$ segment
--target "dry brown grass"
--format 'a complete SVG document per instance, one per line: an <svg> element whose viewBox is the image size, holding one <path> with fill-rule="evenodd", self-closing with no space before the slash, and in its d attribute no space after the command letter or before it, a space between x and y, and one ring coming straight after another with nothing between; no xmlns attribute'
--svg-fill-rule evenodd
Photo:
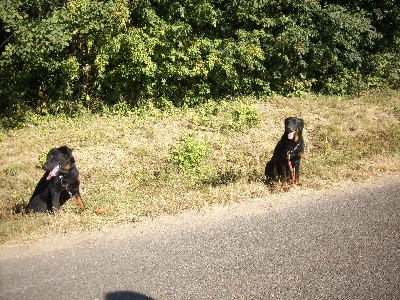
<svg viewBox="0 0 400 300"><path fill-rule="evenodd" d="M296 189L322 189L348 181L355 181L373 177L386 172L396 171L400 161L400 124L400 92L389 91L366 95L360 98L324 97L290 98L276 97L257 101L248 98L241 99L245 106L256 108L262 119L259 125L249 128L233 128L229 113L236 104L213 103L194 109L164 113L151 109L143 115L83 115L76 119L55 119L42 125L26 127L22 129L0 132L0 149L2 165L0 172L0 241L37 239L50 234L77 231L90 231L125 222L139 221L144 218L176 213L189 209L200 209L217 203L223 204L260 198L268 199L270 192L263 183L264 167L283 131L283 119L289 116L303 117L306 124L305 131L306 155L303 161L302 186ZM69 201L59 214L27 214L20 212L27 203L43 171L36 167L40 157L52 147L66 145L73 148L82 183L82 197L87 207L84 212L79 211L73 201ZM170 162L171 148L180 141L185 132L194 132L209 141L212 152L196 174L185 174ZM103 214L95 214L96 209L102 210Z"/></svg>

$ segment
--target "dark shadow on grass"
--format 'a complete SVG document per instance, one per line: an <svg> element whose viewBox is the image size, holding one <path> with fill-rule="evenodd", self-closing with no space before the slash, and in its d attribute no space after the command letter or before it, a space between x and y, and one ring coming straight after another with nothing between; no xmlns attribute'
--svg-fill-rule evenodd
<svg viewBox="0 0 400 300"><path fill-rule="evenodd" d="M208 184L214 187L222 185L228 185L228 184L236 182L241 179L242 175L240 169L239 171L231 169L222 172L218 172L217 175L212 178L208 179L202 181L203 184Z"/></svg>
<svg viewBox="0 0 400 300"><path fill-rule="evenodd" d="M16 214L23 214L28 212L27 207L28 206L24 203L18 203L13 206L12 211Z"/></svg>
<svg viewBox="0 0 400 300"><path fill-rule="evenodd" d="M129 291L117 291L113 292L110 292L105 295L105 299L108 300L154 300L154 299L143 294L135 292Z"/></svg>

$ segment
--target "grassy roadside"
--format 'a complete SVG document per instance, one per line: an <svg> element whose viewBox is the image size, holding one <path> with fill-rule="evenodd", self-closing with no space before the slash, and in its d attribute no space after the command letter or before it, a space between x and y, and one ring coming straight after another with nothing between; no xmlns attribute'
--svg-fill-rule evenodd
<svg viewBox="0 0 400 300"><path fill-rule="evenodd" d="M160 112L153 108L144 108L134 114L126 111L104 115L83 114L75 119L55 118L40 125L30 126L18 130L0 131L0 149L2 165L0 171L0 243L12 240L34 240L50 234L77 231L90 231L121 223L139 221L144 218L176 213L188 209L200 209L213 204L224 204L258 198L268 199L270 192L263 183L264 167L283 131L283 118L290 116L298 116L305 119L305 130L306 154L303 163L302 186L296 189L322 189L345 181L365 179L387 172L396 171L400 161L400 92L388 91L366 95L360 98L328 97L285 98L279 97L257 100L245 98L237 102L212 102L194 109ZM82 189L81 193L88 210L80 212L72 200L67 203L60 214L25 214L18 211L26 205L35 186L44 172L37 167L41 158L50 148L65 145L71 146L81 175ZM103 212L96 215L95 210Z"/></svg>

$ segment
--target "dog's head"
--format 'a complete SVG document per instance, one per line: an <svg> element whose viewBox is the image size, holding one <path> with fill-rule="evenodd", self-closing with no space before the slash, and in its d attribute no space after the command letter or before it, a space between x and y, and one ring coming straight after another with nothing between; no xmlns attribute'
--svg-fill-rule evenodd
<svg viewBox="0 0 400 300"><path fill-rule="evenodd" d="M302 131L304 127L304 123L303 119L295 117L290 117L285 119L285 133L284 135L287 139L292 140L297 143L297 142L302 136Z"/></svg>
<svg viewBox="0 0 400 300"><path fill-rule="evenodd" d="M75 162L72 153L72 149L66 146L61 146L63 147L55 148L51 149L47 155L47 159L42 167L46 172L50 172L47 178L48 181L54 176L61 172L68 172L71 168Z"/></svg>

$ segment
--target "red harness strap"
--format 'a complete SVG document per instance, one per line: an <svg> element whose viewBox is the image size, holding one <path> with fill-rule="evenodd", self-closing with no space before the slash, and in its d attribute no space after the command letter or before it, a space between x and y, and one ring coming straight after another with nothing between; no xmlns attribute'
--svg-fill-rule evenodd
<svg viewBox="0 0 400 300"><path fill-rule="evenodd" d="M292 163L290 159L291 159L291 154L294 150L295 151L299 144L297 144L295 148L292 151L288 151L287 154L288 165L291 172L292 181L292 185L296 184L295 183L295 168L293 168Z"/></svg>

